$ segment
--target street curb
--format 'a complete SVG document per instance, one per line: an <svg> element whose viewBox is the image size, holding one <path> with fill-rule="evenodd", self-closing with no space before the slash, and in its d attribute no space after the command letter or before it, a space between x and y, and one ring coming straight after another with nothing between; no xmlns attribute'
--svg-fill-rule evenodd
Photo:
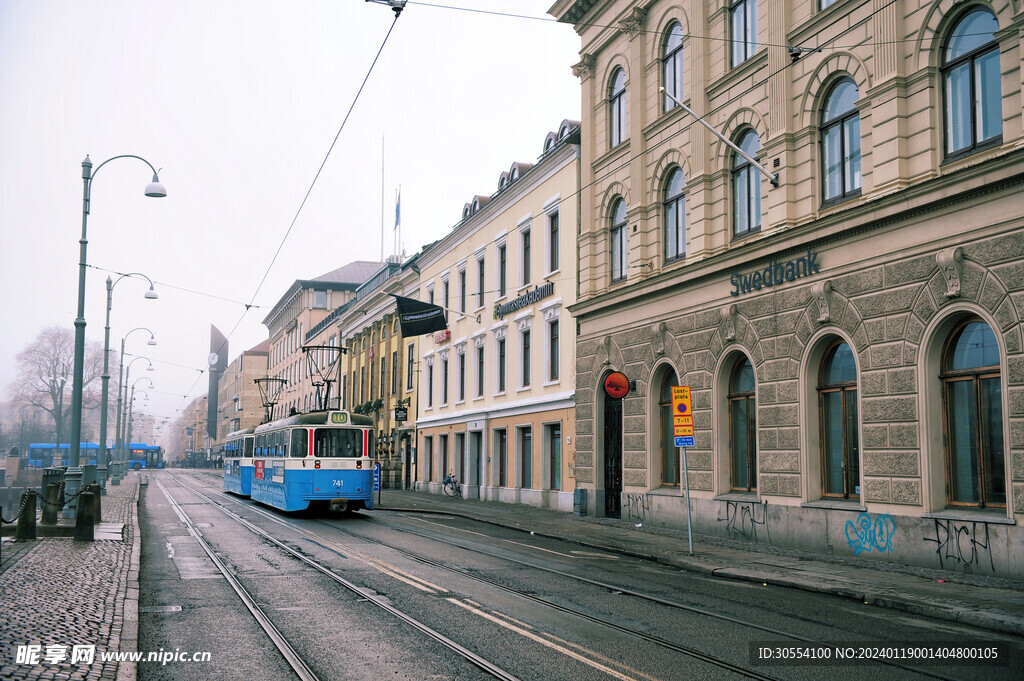
<svg viewBox="0 0 1024 681"><path fill-rule="evenodd" d="M650 561L704 575L746 582L793 588L809 592L826 594L875 606L967 625L1016 636L1024 636L1024 621L1008 621L993 613L973 611L905 598L897 598L887 594L810 584L800 580L789 580L775 575L744 573L731 568L707 565L694 560L653 555L605 544L599 544L570 536L527 530L520 526L483 518L457 511L419 508L389 508L374 509L376 510L412 513L424 513L455 516L510 529L569 542L583 547L599 549L626 556Z"/></svg>
<svg viewBox="0 0 1024 681"><path fill-rule="evenodd" d="M141 552L141 535L138 517L138 508L141 486L137 484L134 491L134 499L129 503L130 509L132 536L133 536L130 562L126 582L126 589L123 612L123 625L120 643L120 651L137 651L139 636L139 575ZM119 662L116 677L117 681L136 681L138 663L134 661Z"/></svg>

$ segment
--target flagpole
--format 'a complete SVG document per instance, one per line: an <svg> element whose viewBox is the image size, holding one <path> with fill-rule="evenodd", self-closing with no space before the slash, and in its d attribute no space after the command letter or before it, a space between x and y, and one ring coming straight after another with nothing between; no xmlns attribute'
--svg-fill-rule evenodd
<svg viewBox="0 0 1024 681"><path fill-rule="evenodd" d="M384 247L385 225L385 181L384 177L385 173L384 162L384 138L382 135L381 158L381 215L381 254L380 259L382 263L384 260Z"/></svg>

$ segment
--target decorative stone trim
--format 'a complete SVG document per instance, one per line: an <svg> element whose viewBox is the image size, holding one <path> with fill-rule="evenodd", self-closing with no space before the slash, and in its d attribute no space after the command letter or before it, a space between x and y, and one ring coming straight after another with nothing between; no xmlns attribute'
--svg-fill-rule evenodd
<svg viewBox="0 0 1024 681"><path fill-rule="evenodd" d="M828 323L831 319L829 294L832 290L832 285L830 280L826 280L821 282L817 282L811 286L812 295L818 307L818 323Z"/></svg>
<svg viewBox="0 0 1024 681"><path fill-rule="evenodd" d="M722 308L721 312L722 318L725 324L725 332L724 337L727 342L736 341L736 319L738 311L737 305L732 304Z"/></svg>
<svg viewBox="0 0 1024 681"><path fill-rule="evenodd" d="M941 251L936 254L936 260L939 268L946 282L947 287L946 296L948 298L959 297L961 292L961 282L963 255L963 248L958 246Z"/></svg>
<svg viewBox="0 0 1024 681"><path fill-rule="evenodd" d="M656 325L652 342L652 349L656 357L661 357L665 355L665 348L666 344L665 337L667 329L667 326L665 322L661 322Z"/></svg>
<svg viewBox="0 0 1024 681"><path fill-rule="evenodd" d="M582 80L586 80L595 74L596 58L593 54L581 54L581 60L571 67L574 76Z"/></svg>
<svg viewBox="0 0 1024 681"><path fill-rule="evenodd" d="M619 27L629 35L631 39L636 37L639 33L643 31L646 24L647 10L643 8L635 7L632 11L626 18L619 22Z"/></svg>

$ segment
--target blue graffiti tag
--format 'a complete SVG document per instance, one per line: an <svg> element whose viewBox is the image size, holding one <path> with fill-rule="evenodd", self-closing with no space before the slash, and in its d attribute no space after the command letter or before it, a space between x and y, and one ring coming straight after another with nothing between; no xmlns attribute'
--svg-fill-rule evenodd
<svg viewBox="0 0 1024 681"><path fill-rule="evenodd" d="M894 518L889 514L877 516L874 520L866 513L861 513L855 521L846 521L846 534L849 546L854 550L854 556L864 551L872 551L887 552L892 550L892 538L895 527Z"/></svg>

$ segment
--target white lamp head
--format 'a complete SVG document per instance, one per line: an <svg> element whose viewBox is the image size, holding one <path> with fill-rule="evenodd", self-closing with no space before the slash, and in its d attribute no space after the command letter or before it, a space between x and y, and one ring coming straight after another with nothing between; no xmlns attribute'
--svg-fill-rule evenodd
<svg viewBox="0 0 1024 681"><path fill-rule="evenodd" d="M149 289L144 295L144 299L157 299L159 295L155 292L152 282Z"/></svg>
<svg viewBox="0 0 1024 681"><path fill-rule="evenodd" d="M159 180L158 175L154 173L152 182L148 184L145 190L145 195L148 197L155 197L157 198L166 197L167 193L165 188Z"/></svg>

